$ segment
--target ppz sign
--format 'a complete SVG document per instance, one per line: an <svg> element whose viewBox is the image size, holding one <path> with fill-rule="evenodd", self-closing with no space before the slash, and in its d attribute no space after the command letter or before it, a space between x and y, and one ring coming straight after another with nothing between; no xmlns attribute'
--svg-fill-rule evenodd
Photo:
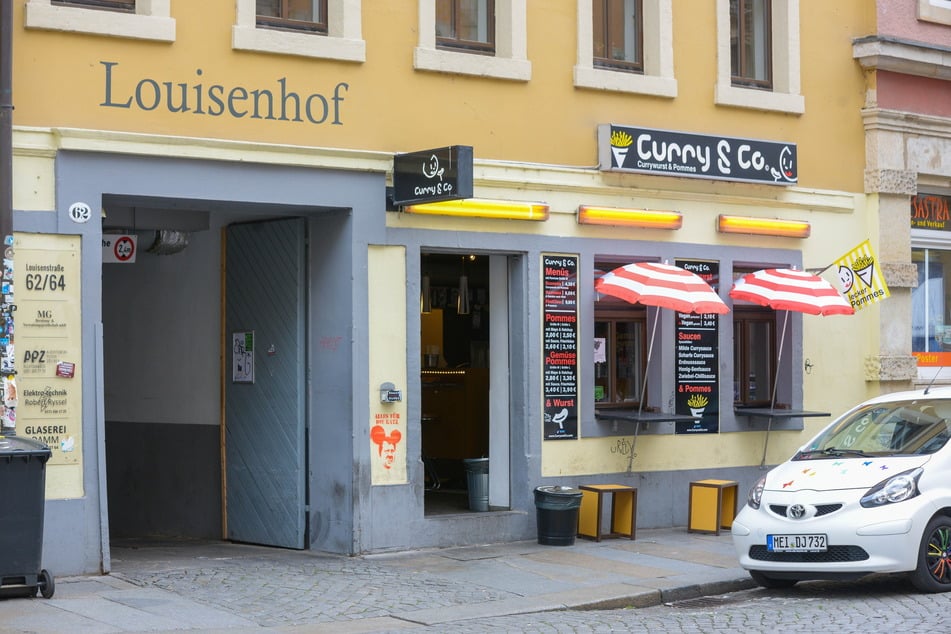
<svg viewBox="0 0 951 634"><path fill-rule="evenodd" d="M471 146L450 146L447 147L395 155L393 175L393 203L398 206L469 198L473 197L473 151Z"/></svg>
<svg viewBox="0 0 951 634"><path fill-rule="evenodd" d="M605 124L598 127L599 160L602 170L749 182L785 185L794 184L798 181L796 144L697 134Z"/></svg>

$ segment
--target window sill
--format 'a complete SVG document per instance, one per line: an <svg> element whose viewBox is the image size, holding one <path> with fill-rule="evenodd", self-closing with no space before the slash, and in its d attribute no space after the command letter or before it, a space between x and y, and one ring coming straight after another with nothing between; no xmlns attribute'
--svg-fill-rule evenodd
<svg viewBox="0 0 951 634"><path fill-rule="evenodd" d="M96 10L74 7L52 6L48 4L39 4L27 3L25 7L25 28L66 31L125 38L170 42L174 42L176 26L175 18Z"/></svg>
<svg viewBox="0 0 951 634"><path fill-rule="evenodd" d="M355 62L366 62L365 40L348 39L311 33L296 33L235 25L232 31L232 47L237 50L247 50L268 53Z"/></svg>
<svg viewBox="0 0 951 634"><path fill-rule="evenodd" d="M493 57L482 55L417 47L414 52L414 68L418 70L496 78L517 81L529 81L531 77L531 61L520 59Z"/></svg>
<svg viewBox="0 0 951 634"><path fill-rule="evenodd" d="M574 87L599 90L621 92L671 98L675 98L677 94L677 82L674 78L614 71L575 65L574 70Z"/></svg>
<svg viewBox="0 0 951 634"><path fill-rule="evenodd" d="M717 85L715 89L715 103L718 105L766 111L773 111L794 114L803 114L805 110L804 96L797 94L774 92L730 86Z"/></svg>

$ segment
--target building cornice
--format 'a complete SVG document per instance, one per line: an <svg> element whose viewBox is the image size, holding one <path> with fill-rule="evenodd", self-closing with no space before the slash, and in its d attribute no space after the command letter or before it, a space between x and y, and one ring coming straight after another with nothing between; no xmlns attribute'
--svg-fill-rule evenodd
<svg viewBox="0 0 951 634"><path fill-rule="evenodd" d="M951 80L951 47L884 36L874 35L853 39L853 58L859 61L863 68L869 70L880 70L943 80Z"/></svg>

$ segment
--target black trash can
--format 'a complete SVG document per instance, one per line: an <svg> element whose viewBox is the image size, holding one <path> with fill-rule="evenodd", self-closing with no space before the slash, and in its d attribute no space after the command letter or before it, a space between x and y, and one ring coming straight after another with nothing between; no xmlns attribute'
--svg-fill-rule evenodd
<svg viewBox="0 0 951 634"><path fill-rule="evenodd" d="M7 436L0 435L0 483L2 487L3 511L0 515L0 591L0 597L33 597L39 590L44 598L52 598L54 590L54 582L51 574L41 566L44 525L46 463L51 458L51 450L46 444L27 437Z"/></svg>
<svg viewBox="0 0 951 634"><path fill-rule="evenodd" d="M538 543L546 545L569 546L574 544L578 528L578 515L582 497L582 491L575 488L563 486L542 486L536 488L534 492L537 517Z"/></svg>
<svg viewBox="0 0 951 634"><path fill-rule="evenodd" d="M489 510L488 493L488 484L489 462L488 458L463 459L466 468L469 505L470 510L484 512Z"/></svg>

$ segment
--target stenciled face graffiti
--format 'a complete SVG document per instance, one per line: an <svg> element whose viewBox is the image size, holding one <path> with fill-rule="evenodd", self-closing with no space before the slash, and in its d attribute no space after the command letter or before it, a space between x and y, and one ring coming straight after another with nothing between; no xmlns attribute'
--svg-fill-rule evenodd
<svg viewBox="0 0 951 634"><path fill-rule="evenodd" d="M396 447L402 436L399 430L394 429L391 433L387 434L386 430L381 425L377 425L372 428L370 433L371 439L378 447L378 454L382 460L384 469L392 469L395 459Z"/></svg>

